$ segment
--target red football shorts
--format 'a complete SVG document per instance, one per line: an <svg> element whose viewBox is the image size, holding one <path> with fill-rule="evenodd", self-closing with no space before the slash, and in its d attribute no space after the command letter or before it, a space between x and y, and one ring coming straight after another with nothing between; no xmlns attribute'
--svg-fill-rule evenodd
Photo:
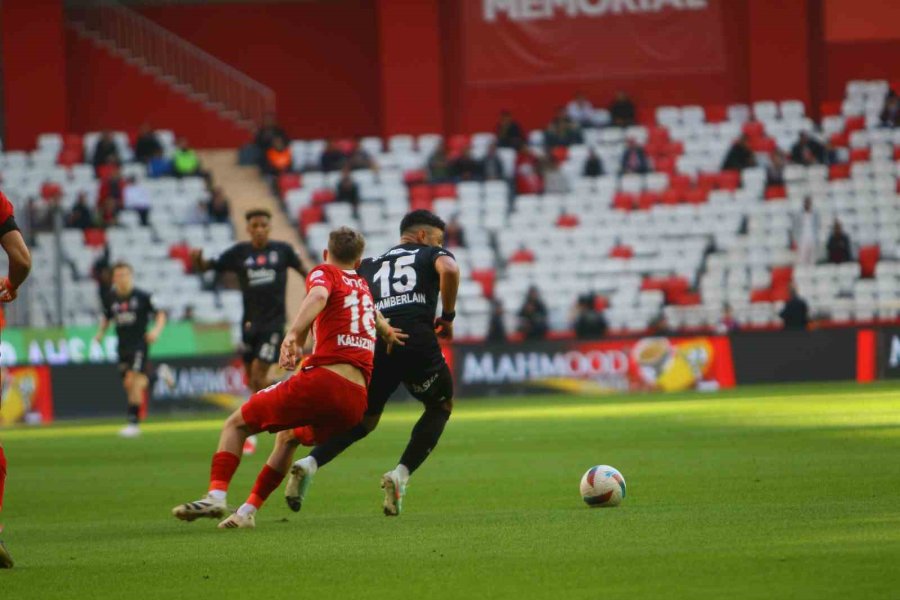
<svg viewBox="0 0 900 600"><path fill-rule="evenodd" d="M305 426L312 427L317 442L324 442L332 436L347 430L361 421L367 405L367 389L323 367L307 367L286 380L253 394L241 408L244 421L253 430L274 432Z"/></svg>

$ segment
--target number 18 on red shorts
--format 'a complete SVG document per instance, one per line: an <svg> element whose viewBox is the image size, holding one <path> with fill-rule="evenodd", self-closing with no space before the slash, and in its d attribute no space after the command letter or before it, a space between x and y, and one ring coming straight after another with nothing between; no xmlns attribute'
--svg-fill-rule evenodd
<svg viewBox="0 0 900 600"><path fill-rule="evenodd" d="M306 367L288 379L253 394L241 408L243 420L251 430L274 432L308 425L313 429L316 443L323 443L332 436L347 430L361 421L367 406L367 389L325 368L313 366Z"/></svg>

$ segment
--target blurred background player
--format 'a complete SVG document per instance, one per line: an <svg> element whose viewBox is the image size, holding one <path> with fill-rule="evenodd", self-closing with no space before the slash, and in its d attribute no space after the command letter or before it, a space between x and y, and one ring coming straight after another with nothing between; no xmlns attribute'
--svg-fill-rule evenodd
<svg viewBox="0 0 900 600"><path fill-rule="evenodd" d="M115 325L118 342L118 364L128 402L128 424L119 432L122 437L137 437L140 433L139 426L144 395L148 385L147 371L149 348L159 337L166 323L165 313L156 309L149 293L133 287L133 269L129 264L119 262L112 267L112 291L104 297L104 314L94 339L99 344L111 322ZM154 321L153 329L146 331L152 317Z"/></svg>
<svg viewBox="0 0 900 600"><path fill-rule="evenodd" d="M402 509L402 501L409 477L424 461L436 446L452 411L453 386L452 375L442 353L438 338L452 340L455 307L460 278L459 269L453 255L443 248L445 222L427 210L418 210L405 215L400 226L400 243L381 256L363 260L358 272L368 281L377 308L391 324L410 335L406 345L389 352L387 346L380 342L376 346L374 372L368 395L368 407L361 423L323 444L308 430L295 430L293 445L318 443L308 457L295 462L285 491L288 504L295 511L299 511L313 474L355 442L365 437L375 429L388 399L402 383L412 395L424 404L425 410L413 429L410 440L396 467L382 477L385 516L398 516ZM439 294L442 301L442 315L435 319Z"/></svg>
<svg viewBox="0 0 900 600"><path fill-rule="evenodd" d="M350 228L340 228L330 233L328 248L324 253L325 264L316 267L307 278L307 294L286 336L281 349L281 365L290 371L297 367L309 332L314 327L315 347L301 369L290 378L256 393L225 422L212 463L209 491L205 498L177 506L172 511L176 518L188 521L203 517L221 517L227 512L226 495L228 486L239 464L242 445L248 436L261 431L278 432L301 426L307 426L317 440L326 441L333 435L345 431L360 421L366 406L366 388L371 377L376 334L382 335L388 344L401 343L402 334L392 329L375 311L373 299L366 281L356 272L365 244L363 236ZM290 454L285 454L279 462L269 461L259 475L250 497L237 511L219 524L220 529L255 527L255 513L271 492L280 485L290 464Z"/></svg>
<svg viewBox="0 0 900 600"><path fill-rule="evenodd" d="M0 191L0 244L7 255L9 263L9 274L0 283L0 302L9 303L16 299L18 289L27 277L31 267L31 256L14 218L14 207L4 194ZM3 500L7 467L7 463L2 444L0 444L0 511L2 511ZM14 562L1 539L0 542L0 568L12 568ZM4 528L0 523L0 534Z"/></svg>
<svg viewBox="0 0 900 600"><path fill-rule="evenodd" d="M250 241L237 243L215 259L205 260L200 249L192 252L192 259L196 272L214 270L218 273L232 272L237 275L243 296L244 309L242 319L242 357L251 394L266 388L269 384L269 371L272 365L279 362L279 350L283 340L286 317L286 307L285 300L288 269L293 269L305 277L306 273L295 250L287 243L270 240L271 224L271 213L263 209L247 211L245 217ZM245 444L244 453L251 454L255 451L256 437L251 435Z"/></svg>

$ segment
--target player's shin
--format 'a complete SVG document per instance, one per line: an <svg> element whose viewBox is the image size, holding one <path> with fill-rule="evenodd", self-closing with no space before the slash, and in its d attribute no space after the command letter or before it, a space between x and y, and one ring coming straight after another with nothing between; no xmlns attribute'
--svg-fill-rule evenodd
<svg viewBox="0 0 900 600"><path fill-rule="evenodd" d="M371 432L364 423L360 423L349 430L341 434L336 435L332 437L325 443L315 447L310 454L315 460L318 467L321 467L328 463L353 444L367 436Z"/></svg>
<svg viewBox="0 0 900 600"><path fill-rule="evenodd" d="M400 460L399 466L404 467L408 471L400 473L406 478L422 464L437 445L439 440L450 417L451 412L439 407L429 407L424 412L414 427L412 431L410 440Z"/></svg>
<svg viewBox="0 0 900 600"><path fill-rule="evenodd" d="M274 490L278 488L284 479L285 472L277 470L267 463L260 472L255 483L250 495L247 500L238 510L238 514L244 517L254 514L264 503Z"/></svg>

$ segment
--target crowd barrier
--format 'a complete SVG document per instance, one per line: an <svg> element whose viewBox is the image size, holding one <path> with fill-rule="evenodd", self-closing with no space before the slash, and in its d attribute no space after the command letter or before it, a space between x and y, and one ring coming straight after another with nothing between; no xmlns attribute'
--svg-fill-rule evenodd
<svg viewBox="0 0 900 600"><path fill-rule="evenodd" d="M562 393L595 395L628 392L714 390L759 383L853 381L864 383L879 379L900 379L900 328L849 328L794 332L746 332L723 336L663 336L615 339L542 341L502 344L462 344L445 347L445 354L453 370L457 397ZM21 361L3 366L3 401L0 407L0 426L19 422L44 423L61 418L118 416L124 413L125 397L117 367L109 354L85 355L70 352L66 361L58 351L55 360ZM248 396L240 360L232 353L185 356L184 345L171 355L152 359L152 373L146 406L151 414L233 409ZM36 357L39 353L26 351L24 356ZM199 344L192 337L194 352Z"/></svg>

